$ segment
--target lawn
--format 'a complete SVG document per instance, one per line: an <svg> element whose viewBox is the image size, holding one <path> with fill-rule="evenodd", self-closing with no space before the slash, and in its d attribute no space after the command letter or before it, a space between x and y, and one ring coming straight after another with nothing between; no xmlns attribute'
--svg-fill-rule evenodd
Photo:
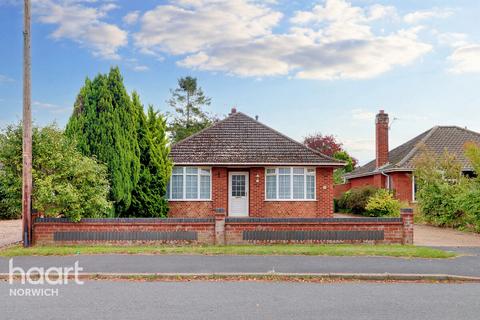
<svg viewBox="0 0 480 320"><path fill-rule="evenodd" d="M356 245L338 244L322 245L291 244L287 245L239 245L217 246L88 246L84 245L74 246L40 246L28 248L24 248L20 246L14 246L0 250L0 256L8 257L19 256L30 256L34 255L43 256L49 256L54 255L58 256L82 254L190 254L213 255L299 255L322 256L383 256L413 258L447 258L456 257L455 253L437 249L405 245Z"/></svg>

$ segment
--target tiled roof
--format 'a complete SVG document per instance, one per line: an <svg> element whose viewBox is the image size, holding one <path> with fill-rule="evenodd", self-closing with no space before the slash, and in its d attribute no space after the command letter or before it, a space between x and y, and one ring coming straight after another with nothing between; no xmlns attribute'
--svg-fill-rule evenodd
<svg viewBox="0 0 480 320"><path fill-rule="evenodd" d="M223 164L227 165L266 164L301 164L342 166L343 162L336 160L311 149L240 112L236 112L216 124L172 145L171 156L175 164Z"/></svg>
<svg viewBox="0 0 480 320"><path fill-rule="evenodd" d="M471 166L464 154L464 144L472 141L480 144L480 133L455 126L436 126L426 131L389 152L389 163L378 170L375 166L375 159L345 176L347 178L372 174L380 171L399 170L410 170L414 168L414 163L415 157L421 153L423 147L432 152L438 155L442 154L445 150L456 155L457 160L463 165L463 170L468 171L472 170Z"/></svg>

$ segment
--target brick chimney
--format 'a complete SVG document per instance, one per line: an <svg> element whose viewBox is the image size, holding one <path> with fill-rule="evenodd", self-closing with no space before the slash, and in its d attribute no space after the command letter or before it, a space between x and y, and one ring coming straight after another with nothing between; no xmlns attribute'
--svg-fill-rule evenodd
<svg viewBox="0 0 480 320"><path fill-rule="evenodd" d="M232 107L231 110L230 114L228 115L232 115L236 113L237 111L236 107Z"/></svg>
<svg viewBox="0 0 480 320"><path fill-rule="evenodd" d="M389 119L388 114L385 113L384 110L380 110L376 117L375 123L376 129L376 169L388 163L389 161L389 139L388 135L389 127Z"/></svg>

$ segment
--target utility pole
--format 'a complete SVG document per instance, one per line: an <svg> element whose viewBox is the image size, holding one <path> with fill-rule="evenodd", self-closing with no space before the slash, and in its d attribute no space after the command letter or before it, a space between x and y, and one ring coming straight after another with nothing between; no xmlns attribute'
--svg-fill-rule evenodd
<svg viewBox="0 0 480 320"><path fill-rule="evenodd" d="M23 57L23 156L22 189L22 209L23 231L23 244L25 248L31 245L31 230L32 226L31 219L31 211L32 179L32 126L31 103L31 67L30 44L30 34L31 24L30 11L31 7L30 0L24 0L24 27L23 36L24 40Z"/></svg>

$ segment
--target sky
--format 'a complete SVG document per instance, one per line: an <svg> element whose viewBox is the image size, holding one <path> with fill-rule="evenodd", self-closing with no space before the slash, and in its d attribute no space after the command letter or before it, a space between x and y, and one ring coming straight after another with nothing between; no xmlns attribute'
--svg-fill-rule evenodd
<svg viewBox="0 0 480 320"><path fill-rule="evenodd" d="M480 1L472 0L443 1L423 0L329 0L323 1L241 0L113 1L91 0L32 0L32 102L34 122L40 126L56 121L62 127L68 120L76 97L86 78L107 72L111 66L120 66L128 92L136 90L145 105L152 104L162 112L170 110L166 102L179 77L194 76L213 103L205 109L213 114L227 115L232 107L251 116L258 115L260 121L300 141L307 135L316 132L335 135L349 153L364 163L374 158L374 115L383 108L391 118L390 146L394 147L436 125L456 125L480 132L480 29L478 25ZM0 127L21 120L22 102L22 0L0 0Z"/></svg>

